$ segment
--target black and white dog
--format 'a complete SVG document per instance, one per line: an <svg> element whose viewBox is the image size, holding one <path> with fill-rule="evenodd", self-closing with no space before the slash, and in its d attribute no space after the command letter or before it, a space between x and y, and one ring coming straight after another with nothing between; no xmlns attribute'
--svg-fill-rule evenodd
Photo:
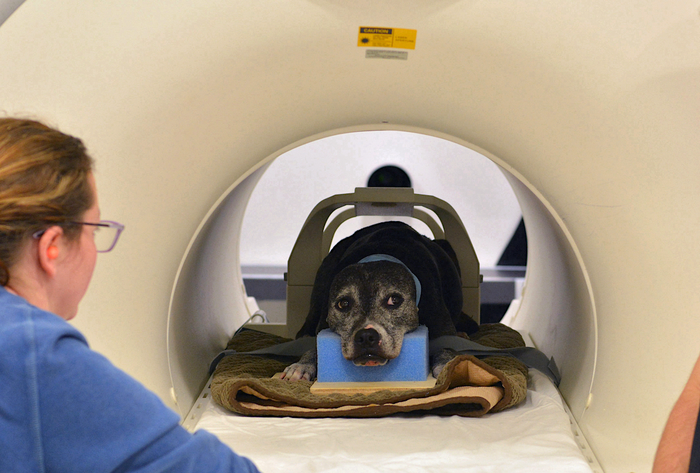
<svg viewBox="0 0 700 473"><path fill-rule="evenodd" d="M474 333L479 327L470 317L462 312L462 298L460 272L455 252L446 240L432 240L420 234L404 223L392 221L366 227L339 242L324 259L316 275L307 318L297 337L313 336L327 327L340 335L343 356L357 365L372 366L382 365L399 355L404 335L422 325L427 327L431 339L444 335L454 335L458 332ZM312 380L316 377L316 350L311 350L303 355L299 361L287 367L281 378L293 381L301 379ZM448 361L455 356L455 352L445 351L431 359L431 370L435 378Z"/></svg>

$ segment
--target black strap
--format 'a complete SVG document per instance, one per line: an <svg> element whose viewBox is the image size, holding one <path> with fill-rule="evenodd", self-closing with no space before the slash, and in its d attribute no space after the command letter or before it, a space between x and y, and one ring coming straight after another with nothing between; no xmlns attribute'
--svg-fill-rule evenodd
<svg viewBox="0 0 700 473"><path fill-rule="evenodd" d="M430 355L434 355L437 351L448 348L456 351L460 354L478 357L499 356L510 356L516 358L530 368L536 369L544 374L558 387L560 383L561 377L553 357L549 359L543 352L531 347L524 347L501 349L484 346L473 341L456 336L442 336L430 341L429 346Z"/></svg>
<svg viewBox="0 0 700 473"><path fill-rule="evenodd" d="M549 358L543 353L535 348L527 347L500 349L485 346L457 336L443 336L429 341L429 351L431 355L445 348L452 349L463 355L471 355L476 357L499 356L510 356L519 360L530 368L536 369L549 377L557 387L561 380L560 374L553 358ZM303 337L295 340L279 344L266 348L245 352L239 352L235 350L224 350L216 356L210 365L209 375L213 373L218 364L224 357L235 354L280 357L299 357L316 346L316 337Z"/></svg>
<svg viewBox="0 0 700 473"><path fill-rule="evenodd" d="M254 355L280 357L294 357L299 358L306 352L316 347L316 337L303 337L295 340L274 345L266 348L244 352L239 352L235 350L225 350L219 353L214 359L210 365L209 374L211 375L220 361L227 356L236 354L243 355Z"/></svg>

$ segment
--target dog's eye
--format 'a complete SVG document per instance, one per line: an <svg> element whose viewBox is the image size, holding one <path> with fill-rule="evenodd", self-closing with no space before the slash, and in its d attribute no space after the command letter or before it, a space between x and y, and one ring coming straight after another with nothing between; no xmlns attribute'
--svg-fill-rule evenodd
<svg viewBox="0 0 700 473"><path fill-rule="evenodd" d="M342 298L335 303L336 308L342 311L347 310L350 308L351 304L350 300L346 298Z"/></svg>
<svg viewBox="0 0 700 473"><path fill-rule="evenodd" d="M399 295L395 294L388 297L386 301L386 305L392 307L397 307L401 305L403 301L403 298Z"/></svg>

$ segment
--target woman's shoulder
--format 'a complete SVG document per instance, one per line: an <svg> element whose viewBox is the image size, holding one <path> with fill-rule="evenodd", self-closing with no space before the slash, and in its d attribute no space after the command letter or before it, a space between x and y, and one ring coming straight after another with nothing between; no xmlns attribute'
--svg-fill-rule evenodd
<svg viewBox="0 0 700 473"><path fill-rule="evenodd" d="M0 294L0 339L5 347L13 338L34 344L49 343L53 340L64 337L71 337L82 343L86 343L82 334L75 328L57 315L34 306L21 297L10 293L2 288Z"/></svg>

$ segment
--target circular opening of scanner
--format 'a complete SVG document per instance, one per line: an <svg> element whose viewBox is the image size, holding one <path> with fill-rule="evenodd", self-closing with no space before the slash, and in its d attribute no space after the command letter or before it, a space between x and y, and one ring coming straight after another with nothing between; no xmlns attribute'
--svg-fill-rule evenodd
<svg viewBox="0 0 700 473"><path fill-rule="evenodd" d="M562 375L561 391L577 419L583 415L592 384L595 368L597 341L596 316L591 286L581 255L562 220L535 187L505 163L489 153L459 139L428 130L396 127L389 128L363 127L329 132L302 140L274 153L236 182L219 198L201 222L184 255L173 288L168 319L168 353L171 378L181 414L186 414L207 380L207 370L210 362L225 345L232 335L251 315L251 305L246 297L241 268L241 234L250 230L254 239L277 241L270 233L279 232L291 241L284 251L288 257L303 220L295 226L280 221L266 229L243 228L247 205L254 209L253 192L271 162L283 154L301 149L302 145L333 136L344 136L351 132L388 131L410 132L434 137L464 147L489 159L497 164L516 197L527 229L528 251L526 283L516 311L509 313L511 326L527 333L538 348L555 359ZM318 197L306 188L292 195L280 196L276 201L287 213L299 211L305 216L320 200L349 189L335 189L330 192L315 183L310 188L321 187ZM296 172L305 179L318 179L332 187L335 172L343 173L342 166L330 156L328 169L306 169L301 164ZM458 192L453 198L439 196L458 209L460 197ZM464 222L481 260L474 236L479 232ZM420 192L421 177L412 173L416 193ZM449 170L433 169L437 176L448 180ZM274 224L272 215L255 216ZM312 202L304 203L303 198L310 198Z"/></svg>
<svg viewBox="0 0 700 473"><path fill-rule="evenodd" d="M240 258L246 290L272 322L285 323L290 327L258 327L286 336L294 336L308 310L309 292L315 278L317 256L324 255L340 240L360 229L386 220L398 220L408 224L429 238L445 238L444 220L455 210L462 221L456 226L449 226L448 238L459 255L464 295L464 312L479 320L490 322L499 321L514 298L524 275L524 268L494 268L521 219L521 211L511 187L496 164L472 150L449 141L425 135L395 131L376 131L337 135L305 144L281 156L271 164L256 186L248 204L242 229ZM403 203L354 203L369 198L396 199ZM479 265L485 269L479 298ZM327 204L336 210L319 220ZM437 204L443 209L440 216L430 209ZM472 239L476 242L477 263L473 256ZM287 204L291 195L294 199L293 205ZM468 230L457 231L464 224Z"/></svg>
<svg viewBox="0 0 700 473"><path fill-rule="evenodd" d="M482 267L494 267L521 219L521 210L511 187L497 166L489 159L467 148L449 141L421 134L392 131L338 134L311 142L285 153L272 163L261 178L250 198L242 226L240 262L244 267L285 265L304 222L313 208L321 201L333 195L351 193L358 187L365 187L379 169L398 165L411 176L414 193L434 196L445 201L457 211L470 236ZM349 235L356 230L384 218L363 216L348 220L337 233L335 240ZM431 236L431 232L416 220L406 218L406 223L414 223L422 233ZM432 212L423 206L422 211Z"/></svg>

